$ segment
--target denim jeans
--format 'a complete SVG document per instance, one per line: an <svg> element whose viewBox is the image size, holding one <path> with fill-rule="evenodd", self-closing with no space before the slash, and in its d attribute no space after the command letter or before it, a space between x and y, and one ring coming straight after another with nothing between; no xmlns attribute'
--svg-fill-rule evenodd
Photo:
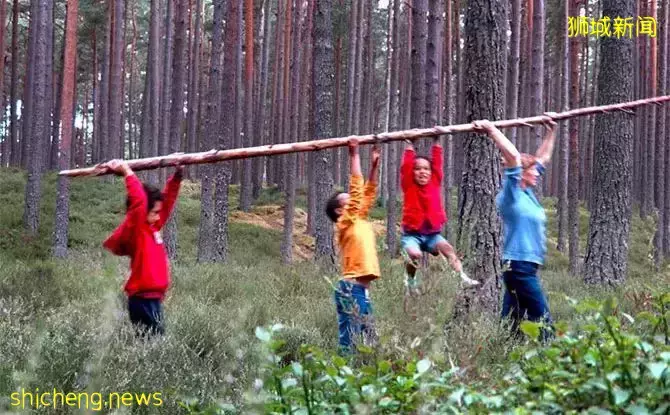
<svg viewBox="0 0 670 415"><path fill-rule="evenodd" d="M374 327L374 321L372 315L372 307L369 296L369 292L367 288L359 284L344 280L340 280L334 294L338 318L339 340L340 351L345 354L354 352L354 345L362 335L364 344L369 344L374 341L375 332Z"/></svg>
<svg viewBox="0 0 670 415"><path fill-rule="evenodd" d="M503 278L505 286L505 290L502 309L502 318L511 318L513 331L518 332L519 324L522 319L527 319L534 322L539 322L541 321L550 326L552 321L547 300L543 292L540 280L537 275L538 265L533 263L520 261L511 261L509 264L509 269L503 273ZM546 342L551 336L551 331L543 328L541 334L541 340Z"/></svg>
<svg viewBox="0 0 670 415"><path fill-rule="evenodd" d="M162 335L164 332L162 306L160 300L156 299L150 299L134 296L128 298L128 308L130 319L135 327L137 335L140 336L147 334L153 335L158 334Z"/></svg>

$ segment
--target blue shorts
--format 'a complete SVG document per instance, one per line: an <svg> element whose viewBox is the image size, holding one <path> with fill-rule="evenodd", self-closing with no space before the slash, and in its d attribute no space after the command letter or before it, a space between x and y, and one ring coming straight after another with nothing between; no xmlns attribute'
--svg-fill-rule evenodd
<svg viewBox="0 0 670 415"><path fill-rule="evenodd" d="M446 242L446 239L439 233L427 235L411 232L403 233L401 237L401 246L404 251L411 249L415 249L423 252L427 252L436 255L438 254L437 245L442 241Z"/></svg>

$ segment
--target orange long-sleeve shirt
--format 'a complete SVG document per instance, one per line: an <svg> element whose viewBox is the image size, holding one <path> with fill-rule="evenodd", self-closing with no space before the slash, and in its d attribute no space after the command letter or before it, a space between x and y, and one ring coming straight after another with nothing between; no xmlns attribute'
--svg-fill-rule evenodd
<svg viewBox="0 0 670 415"><path fill-rule="evenodd" d="M337 221L337 239L340 251L343 278L348 279L363 277L371 277L375 279L380 277L380 271L378 258L376 250L376 239L372 225L367 219L368 213L376 195L376 184L369 182L364 185L363 176L353 174L350 178L349 201L346 206L344 212Z"/></svg>

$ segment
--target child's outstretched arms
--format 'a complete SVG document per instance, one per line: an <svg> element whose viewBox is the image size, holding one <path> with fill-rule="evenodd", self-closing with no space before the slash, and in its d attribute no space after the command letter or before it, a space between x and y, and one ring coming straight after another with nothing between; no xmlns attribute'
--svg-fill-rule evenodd
<svg viewBox="0 0 670 415"><path fill-rule="evenodd" d="M404 151L402 160L401 165L401 186L404 191L410 186L413 181L412 172L416 155L412 142L406 139L407 145Z"/></svg>
<svg viewBox="0 0 670 415"><path fill-rule="evenodd" d="M545 123L545 127L547 128L547 131L543 141L540 147L537 151L536 156L537 161L544 166L550 162L552 155L555 142L556 130L557 123L549 118Z"/></svg>
<svg viewBox="0 0 670 415"><path fill-rule="evenodd" d="M486 132L500 150L504 158L506 167L516 167L521 166L521 157L519 152L512 142L496 127L488 120L484 120L480 121L475 121L473 124L476 130L478 130Z"/></svg>
<svg viewBox="0 0 670 415"><path fill-rule="evenodd" d="M183 175L184 168L180 165L176 165L174 173L168 180L162 193L164 198L163 207L160 214L160 218L157 224L157 228L161 229L167 221L173 210L178 196Z"/></svg>
<svg viewBox="0 0 670 415"><path fill-rule="evenodd" d="M377 193L377 186L379 167L381 148L376 144L371 151L371 167L368 180L365 186L363 197L363 201L360 213L360 217L367 217L370 208L373 204Z"/></svg>

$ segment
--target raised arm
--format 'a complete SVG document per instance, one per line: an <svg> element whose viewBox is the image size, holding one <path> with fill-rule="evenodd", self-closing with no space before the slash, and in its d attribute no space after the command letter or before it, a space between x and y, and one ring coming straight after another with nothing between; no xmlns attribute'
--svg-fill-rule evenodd
<svg viewBox="0 0 670 415"><path fill-rule="evenodd" d="M169 218L174 208L178 196L183 175L183 166L177 166L175 173L169 178L163 191L163 206L160 214L160 218L157 224L157 228L160 230L165 224Z"/></svg>
<svg viewBox="0 0 670 415"><path fill-rule="evenodd" d="M339 221L343 223L347 223L351 221L360 214L363 203L363 179L361 170L359 149L357 140L352 140L349 144L350 172L350 178L349 193L350 197L343 214L343 218Z"/></svg>
<svg viewBox="0 0 670 415"><path fill-rule="evenodd" d="M543 141L536 153L536 158L538 162L545 166L550 162L553 152L555 142L556 130L556 122L549 118L545 123L547 130Z"/></svg>
<svg viewBox="0 0 670 415"><path fill-rule="evenodd" d="M362 206L360 211L359 216L363 217L367 217L368 213L376 198L377 192L377 186L379 166L381 148L377 145L375 145L372 150L371 155L371 168L368 181L365 185L364 189Z"/></svg>
<svg viewBox="0 0 670 415"><path fill-rule="evenodd" d="M486 132L500 150L504 158L506 167L516 167L521 166L521 159L519 151L516 148L503 133L488 120L474 121L473 124L476 130L481 130Z"/></svg>
<svg viewBox="0 0 670 415"><path fill-rule="evenodd" d="M434 140L433 145L431 151L431 157L432 175L437 181L441 183L443 178L443 148L438 140Z"/></svg>
<svg viewBox="0 0 670 415"><path fill-rule="evenodd" d="M411 184L413 180L413 170L416 154L412 144L409 140L408 142L408 146L405 148L401 164L401 187L403 191L407 189Z"/></svg>
<svg viewBox="0 0 670 415"><path fill-rule="evenodd" d="M145 220L147 215L147 195L141 182L136 176L132 170L124 160L112 160L104 164L100 168L107 168L116 174L124 177L126 188L128 198L130 202L126 215L130 226L133 227Z"/></svg>

